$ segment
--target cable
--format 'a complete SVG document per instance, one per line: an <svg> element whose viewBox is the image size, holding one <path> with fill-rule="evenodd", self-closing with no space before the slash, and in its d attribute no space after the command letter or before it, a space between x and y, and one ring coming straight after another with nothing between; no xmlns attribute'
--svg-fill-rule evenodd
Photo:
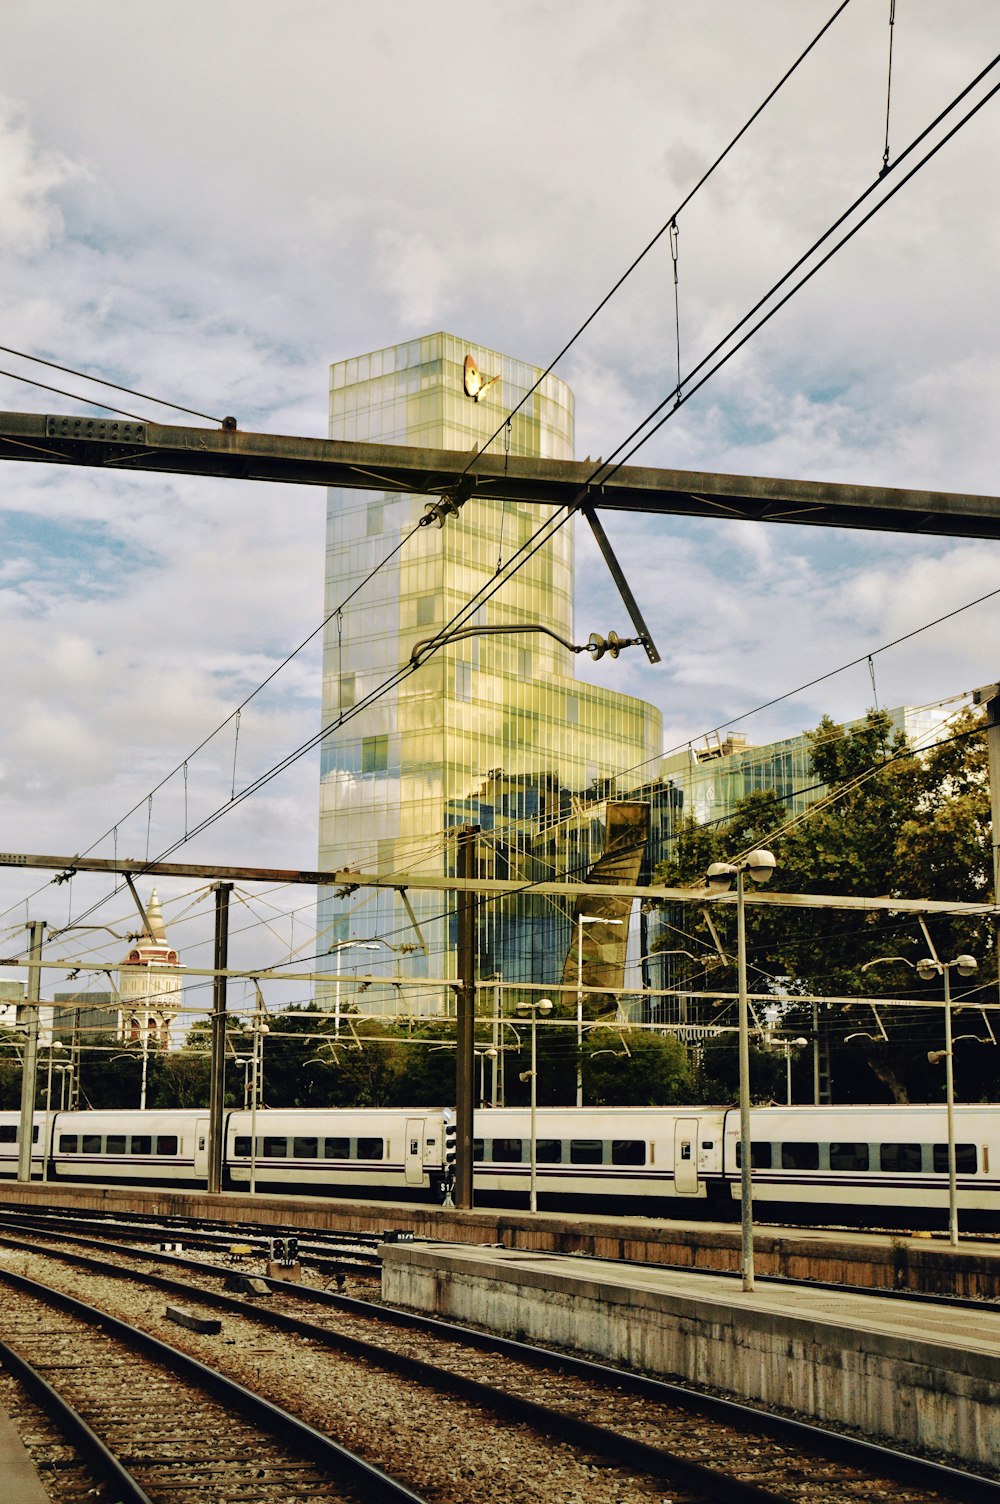
<svg viewBox="0 0 1000 1504"><path fill-rule="evenodd" d="M956 124L945 136L941 141L937 143L915 167L900 181L895 186L867 215L842 238L840 242L831 249L824 258L803 277L797 285L791 289L789 293L772 309L758 323L754 328L750 330L738 344L731 350L710 370L706 374L688 393L681 397L679 393L676 393L677 401L673 410L675 412L682 402L686 402L691 395L697 390L719 369L735 354L737 350L773 316L809 279L837 252L850 239L859 231L876 212L888 202L890 198L912 178L920 168L926 164L952 137L965 124L975 115L1000 87L999 84L992 90L967 113L965 117ZM222 807L204 820L192 831L186 834L182 841L179 841L167 849L167 854L174 850L191 836L199 833L203 830L228 809L233 807L234 804L241 802L243 798L247 797L251 794L256 792L274 777L284 770L314 746L335 727L332 725L322 729L320 733L288 756L266 773L262 775L256 780L236 798L232 799L227 805ZM942 120L969 91L986 73L1000 61L1000 57L998 57L979 75L977 79L964 90L937 118L937 120L922 133L916 139L905 151L899 161L902 161L905 157L926 135L933 126ZM412 665L411 665L390 676L372 695L367 696L360 706L356 709L366 708L371 703L373 703L373 695L380 695L398 684L408 671L412 671ZM801 258L792 269L790 272L785 274L785 276L771 291L756 307L759 308L768 298L772 296L775 289L780 286L787 280L809 255L811 255L817 246L827 239L836 227L843 222L846 215L841 217L831 229L827 231L810 251L806 253L806 257ZM613 467L610 473L614 474L638 448L648 440L663 424L672 413L668 413L655 427L645 434L627 455ZM459 611L444 630L445 634L455 621L466 618L468 614L478 608L477 603L480 597L484 595L485 591L485 586L472 599L469 603ZM644 421L624 442L614 453L612 458L620 452L622 448L629 444L632 440L651 420L661 409L663 405L662 402ZM490 599L502 585L517 570L511 570L509 575L505 575L503 580L498 579L493 583L493 587L486 593L486 600ZM431 653L435 652L442 646L446 645L448 639L446 635L439 633L431 647ZM401 541L394 553L399 551L412 535L412 532L407 538ZM607 467L607 461L595 470L595 476ZM545 542L548 541L548 537L540 541L532 551L532 553ZM536 537L542 532L546 524L543 524L536 533ZM344 717L342 715L336 724L338 726L343 724ZM699 370L704 366L705 360L693 369ZM567 518L563 517L556 526L562 526ZM387 560L384 560L376 568L376 573ZM162 784L168 780L164 779L156 788L162 787ZM869 189L864 196L862 194L862 199L873 190ZM741 327L747 320L743 320L737 328ZM847 214L853 212L854 205L851 210L847 210ZM527 559L517 566L518 570ZM706 361L711 359L711 355L706 357ZM529 553L526 558L530 558L533 554ZM307 641L317 634L313 633ZM231 716L222 725L227 724ZM670 221L664 228L669 228ZM276 673L280 671L280 668L273 671ZM552 533L557 529L553 526ZM605 475L605 481L609 478ZM204 742L199 746L205 746ZM390 554L387 559L394 555ZM367 579L362 583L367 583ZM175 773L180 769L175 769ZM131 814L135 810L128 812ZM862 202L859 198L858 203ZM106 832L105 835L112 833ZM747 317L753 317L752 314ZM363 588L360 585L358 589ZM266 679L265 683L270 681ZM218 733L212 733L213 736ZM845 8L842 5L841 9ZM720 348L717 345L716 349ZM354 594L358 593L355 590ZM328 616L327 620L331 619ZM210 740L210 737L205 740ZM337 613L330 613L332 615ZM172 774L167 776L174 776ZM103 837L98 839L105 839ZM160 859L162 860L162 854Z"/></svg>
<svg viewBox="0 0 1000 1504"><path fill-rule="evenodd" d="M670 216L553 359L483 446L484 451L495 441L504 426L521 408L585 331L647 255L670 229L677 217L707 182L833 24L847 7L849 0L843 1L766 96L761 103L674 210ZM467 463L460 478L465 476L478 457L475 453Z"/></svg>
<svg viewBox="0 0 1000 1504"><path fill-rule="evenodd" d="M590 484L672 400L675 405L617 461L599 483L604 485L714 375L819 272L836 253L845 245L990 101L1000 88L998 83L950 129L903 178L898 181L773 307L686 392L674 389L659 403L597 470ZM692 379L775 294L884 181L880 175L813 244L687 376L683 384L687 387ZM907 147L894 164L894 171L1000 61L999 53Z"/></svg>
<svg viewBox="0 0 1000 1504"><path fill-rule="evenodd" d="M208 421L223 425L226 420L203 413L114 382L13 348L0 345L0 350L38 364L123 392L190 415L204 418ZM1 370L0 375L10 376L15 380L39 386L44 384ZM89 398L75 398L94 406L106 406ZM53 387L43 387L61 395L76 396ZM107 408L111 411L122 412L119 408ZM125 412L125 416L137 416Z"/></svg>

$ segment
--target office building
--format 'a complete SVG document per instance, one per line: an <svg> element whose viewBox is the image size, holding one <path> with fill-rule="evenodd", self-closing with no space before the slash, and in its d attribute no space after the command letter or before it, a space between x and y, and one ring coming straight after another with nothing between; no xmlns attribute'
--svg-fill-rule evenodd
<svg viewBox="0 0 1000 1504"><path fill-rule="evenodd" d="M530 540L553 509L474 496L443 528L418 526L429 497L333 489L328 504L323 702L320 826L320 866L390 874L447 875L455 870L455 827L479 825L478 870L526 880L582 873L602 850L607 802L648 781L662 747L660 712L650 704L574 678L574 654L545 632L469 636L433 654L413 673L408 670L414 646L459 623L488 628L534 625L576 644L616 624L573 619L573 524L563 526L535 553ZM337 363L331 368L330 437L472 452L491 442L493 453L573 458L573 397L565 382L549 374L508 423L507 417L542 374L540 369L449 334L439 333ZM450 903L443 894L362 889L321 895L320 948L331 947L328 997L355 998L355 976L390 971L444 980L455 975ZM572 937L572 906L526 896L482 907L479 940L480 974L515 981L558 982ZM365 1007L422 1014L447 1010L452 989L410 989L371 987ZM493 594L505 564L517 556L524 565Z"/></svg>

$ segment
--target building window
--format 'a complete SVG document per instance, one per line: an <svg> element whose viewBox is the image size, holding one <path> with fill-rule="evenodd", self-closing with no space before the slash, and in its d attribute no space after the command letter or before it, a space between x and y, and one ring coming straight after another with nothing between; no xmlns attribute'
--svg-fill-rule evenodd
<svg viewBox="0 0 1000 1504"><path fill-rule="evenodd" d="M375 773L387 771L388 766L388 735L376 735L362 738L362 773Z"/></svg>
<svg viewBox="0 0 1000 1504"><path fill-rule="evenodd" d="M339 703L341 710L353 708L356 702L356 677L354 672L340 674L339 680Z"/></svg>
<svg viewBox="0 0 1000 1504"><path fill-rule="evenodd" d="M368 502L367 511L366 528L368 536L378 536L384 531L384 518L385 508L383 502Z"/></svg>
<svg viewBox="0 0 1000 1504"><path fill-rule="evenodd" d="M431 594L418 597L416 603L416 626L430 626L435 623L437 612L437 599L435 595Z"/></svg>
<svg viewBox="0 0 1000 1504"><path fill-rule="evenodd" d="M455 666L455 694L457 700L466 702L471 701L473 693L473 667L471 663L464 661L459 661Z"/></svg>

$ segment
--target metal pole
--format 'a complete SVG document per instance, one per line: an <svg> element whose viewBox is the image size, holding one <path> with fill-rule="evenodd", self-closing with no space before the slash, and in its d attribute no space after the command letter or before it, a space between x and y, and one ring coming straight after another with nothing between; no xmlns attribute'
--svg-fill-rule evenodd
<svg viewBox="0 0 1000 1504"><path fill-rule="evenodd" d="M792 1106L792 1081L791 1058L791 1045L785 1042L786 1064L786 1105Z"/></svg>
<svg viewBox="0 0 1000 1504"><path fill-rule="evenodd" d="M218 974L226 970L228 962L228 938L229 896L234 884L221 882L212 885L216 896L213 996L211 1042L208 1166L207 1190L215 1195L221 1191L223 1151L223 1115L227 990L227 977Z"/></svg>
<svg viewBox="0 0 1000 1504"><path fill-rule="evenodd" d="M44 922L29 921L29 963L26 1001L27 1017L27 1030L22 1071L18 1148L18 1181L31 1182L32 1132L37 1063L40 966Z"/></svg>
<svg viewBox="0 0 1000 1504"><path fill-rule="evenodd" d="M578 946L577 950L578 972L576 1007L577 1035L577 1059L576 1104L578 1108L583 1107L583 1061L582 1052L583 1030L583 931L584 917L581 913L578 917Z"/></svg>
<svg viewBox="0 0 1000 1504"><path fill-rule="evenodd" d="M943 963L945 1006L945 1052L949 1191L949 1241L951 1246L958 1246L958 1237L956 1152L954 1121L954 1093L950 971L948 963Z"/></svg>
<svg viewBox="0 0 1000 1504"><path fill-rule="evenodd" d="M336 948L336 972L335 995L335 1038L340 1039L341 1023L341 959L342 945L338 944Z"/></svg>
<svg viewBox="0 0 1000 1504"><path fill-rule="evenodd" d="M262 1042L259 1025L259 1004L258 1002L253 1025L251 1081L250 1108L251 1148L250 1163L250 1193L254 1194L256 1190L257 1141L256 1132L257 1108L259 1089L258 1081L259 1075L259 1048Z"/></svg>
<svg viewBox="0 0 1000 1504"><path fill-rule="evenodd" d="M471 1209L473 1205L473 1149L475 981L477 900L476 894L466 892L456 895L457 919L457 965L458 977L456 1035L456 1174L454 1201L456 1208ZM480 827L470 826L459 832L457 846L457 876L470 879L474 874L475 845Z"/></svg>
<svg viewBox="0 0 1000 1504"><path fill-rule="evenodd" d="M993 885L994 905L1000 906L1000 682L976 690L974 697L976 702L986 705L987 747L991 809ZM995 941L1000 944L1000 918L996 920Z"/></svg>
<svg viewBox="0 0 1000 1504"><path fill-rule="evenodd" d="M739 1012L739 1091L741 1166L741 1266L743 1290L749 1292L754 1290L754 1258L752 1206L750 1107L749 1034L744 891L745 874L741 867L736 869Z"/></svg>
<svg viewBox="0 0 1000 1504"><path fill-rule="evenodd" d="M531 1012L531 1072L530 1095L530 1179L529 1206L532 1213L537 1212L537 1063L536 1034L537 1014L534 1005Z"/></svg>
<svg viewBox="0 0 1000 1504"><path fill-rule="evenodd" d="M501 1037L500 1028L501 996L501 988L498 983L495 995L496 999L492 1031L492 1042L495 1053L492 1062L491 1106L495 1109L498 1104L498 1095L502 1057L500 1050Z"/></svg>
<svg viewBox="0 0 1000 1504"><path fill-rule="evenodd" d="M817 1107L820 1103L820 1050L819 1017L818 1003L814 1000L812 1004L813 1088L813 1102Z"/></svg>

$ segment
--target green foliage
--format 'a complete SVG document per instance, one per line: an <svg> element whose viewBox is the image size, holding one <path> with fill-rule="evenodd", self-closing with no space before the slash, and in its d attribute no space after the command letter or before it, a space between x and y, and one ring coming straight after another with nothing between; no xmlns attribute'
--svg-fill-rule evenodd
<svg viewBox="0 0 1000 1504"><path fill-rule="evenodd" d="M924 753L910 751L885 714L870 710L863 725L849 735L826 716L811 735L813 771L829 790L804 819L791 823L773 794L756 793L741 803L730 820L714 827L684 826L674 860L657 875L670 885L694 885L712 861L730 859L760 844L774 851L778 864L772 886L785 892L986 901L992 890L990 804L983 719L971 709L953 721L946 742ZM918 982L912 967L929 949L915 918L844 910L757 908L747 905L747 952L750 991L782 997L782 1032L811 1033L811 1008L794 1008L795 995L860 998L881 994L880 1014L891 1040L883 1046L871 1008L863 1002L821 1008L821 1024L830 1038L836 1100L941 1100L944 1072L927 1066L927 1050L942 1047L942 1018L938 1009L893 1009L892 998L941 998L941 981ZM939 955L947 959L968 950L980 961L979 982L996 974L994 927L990 921L933 916L927 923ZM956 1094L968 1100L997 1099L1000 1073L994 1048L971 1045L955 1058ZM728 956L736 957L734 905L715 906L711 912ZM690 935L706 947L713 944L703 917L688 912L684 916ZM737 990L734 966L710 973L720 992ZM971 1014L969 1031L986 1036L980 1020ZM848 1034L877 1036L843 1042ZM903 960L884 964L887 955Z"/></svg>

